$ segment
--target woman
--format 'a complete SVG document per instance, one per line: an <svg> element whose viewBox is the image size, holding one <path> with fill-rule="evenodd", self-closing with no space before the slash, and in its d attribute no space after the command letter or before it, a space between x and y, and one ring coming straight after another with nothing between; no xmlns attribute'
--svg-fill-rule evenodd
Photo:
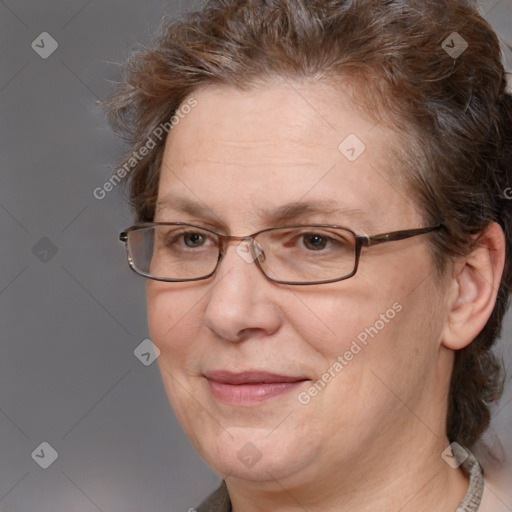
<svg viewBox="0 0 512 512"><path fill-rule="evenodd" d="M511 105L496 35L468 1L221 0L208 3L204 9L179 21L168 21L151 46L130 57L125 81L107 104L111 122L132 144L125 162L137 224L121 233L132 269L147 278L148 319L152 340L161 352L158 362L170 403L195 448L224 482L197 510L204 511L384 510L496 511L471 448L489 425L489 404L498 399L503 376L490 349L498 335L511 284L511 204L502 193L511 182Z"/></svg>

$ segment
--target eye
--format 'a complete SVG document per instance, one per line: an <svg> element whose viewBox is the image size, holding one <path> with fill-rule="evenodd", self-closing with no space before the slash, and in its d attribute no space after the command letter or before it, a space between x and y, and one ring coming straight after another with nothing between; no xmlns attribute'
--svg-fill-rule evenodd
<svg viewBox="0 0 512 512"><path fill-rule="evenodd" d="M303 254L311 254L315 252L324 255L338 253L342 251L353 250L354 244L351 240L349 233L339 229L335 231L320 230L316 229L313 231L304 231L303 229L286 228L274 234L276 238L275 240L282 248L301 250Z"/></svg>
<svg viewBox="0 0 512 512"><path fill-rule="evenodd" d="M162 240L165 246L170 249L175 250L196 249L211 246L215 246L215 240L208 233L197 230L190 230L186 231L182 229L172 230L164 234Z"/></svg>
<svg viewBox="0 0 512 512"><path fill-rule="evenodd" d="M193 232L186 232L188 233L183 233L183 240L186 246L191 248L195 247L199 247L205 244L205 236L199 233Z"/></svg>
<svg viewBox="0 0 512 512"><path fill-rule="evenodd" d="M307 233L302 235L303 245L308 249L315 251L325 249L330 240L326 237L320 234L316 233Z"/></svg>

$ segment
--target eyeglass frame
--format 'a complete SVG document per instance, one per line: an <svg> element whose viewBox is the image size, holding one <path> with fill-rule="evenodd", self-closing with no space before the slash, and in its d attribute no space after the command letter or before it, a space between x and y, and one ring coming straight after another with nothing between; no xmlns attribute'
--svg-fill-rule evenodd
<svg viewBox="0 0 512 512"><path fill-rule="evenodd" d="M253 260L264 276L271 281L279 284L303 286L333 283L348 279L354 276L358 270L362 247L368 248L383 243L402 240L439 230L445 226L441 224L428 227L394 231L370 236L355 233L352 229L342 226L326 224L304 224L286 225L263 229L252 234L244 236L224 235L198 225L181 222L145 222L130 226L122 231L119 235L119 240L124 243L130 268L137 274L152 280L167 282L190 282L208 279L214 275L226 251L224 249L229 241L247 241L256 242L255 238L259 235L266 232L289 228L321 228L342 229L351 233L355 237L354 256L355 261L352 272L341 277L333 279L307 282L279 280L267 275L260 262L259 256ZM142 273L135 268L128 244L128 236L130 232L159 226L186 226L206 231L216 236L219 244L219 253L215 267L209 274L196 278L187 278L183 279L173 278L161 278Z"/></svg>

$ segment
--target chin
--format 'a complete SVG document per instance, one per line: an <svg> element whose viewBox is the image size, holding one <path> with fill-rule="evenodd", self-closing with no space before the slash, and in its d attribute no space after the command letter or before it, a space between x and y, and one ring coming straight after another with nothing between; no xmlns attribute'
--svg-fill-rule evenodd
<svg viewBox="0 0 512 512"><path fill-rule="evenodd" d="M224 478L231 477L258 482L275 482L275 480L284 480L292 474L299 472L301 468L307 468L313 462L314 454L319 452L309 443L303 443L292 438L293 433L283 431L281 435L269 436L269 432L251 428L231 429L215 436L215 440L201 440L196 447L202 457L213 470Z"/></svg>

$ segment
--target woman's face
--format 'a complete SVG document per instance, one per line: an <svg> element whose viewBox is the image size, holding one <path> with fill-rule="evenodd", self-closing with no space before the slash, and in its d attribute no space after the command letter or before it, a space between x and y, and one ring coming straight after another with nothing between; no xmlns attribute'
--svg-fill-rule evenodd
<svg viewBox="0 0 512 512"><path fill-rule="evenodd" d="M158 359L167 394L181 424L200 454L221 475L261 482L279 481L283 486L330 477L334 469L378 468L383 458L388 465L398 452L437 437L444 448L444 407L451 357L441 346L446 298L434 285L433 267L424 235L363 250L357 275L347 280L324 285L290 286L270 282L231 242L214 276L201 282L167 283L148 280L147 293L150 334L162 353ZM275 83L249 91L213 86L193 93L198 105L173 128L166 142L155 221L193 223L225 234L245 235L280 224L321 223L341 225L366 235L424 226L418 209L402 185L400 168L390 148L398 143L393 133L352 107L348 93L321 83ZM302 207L289 209L290 216L276 218L287 205Z"/></svg>

